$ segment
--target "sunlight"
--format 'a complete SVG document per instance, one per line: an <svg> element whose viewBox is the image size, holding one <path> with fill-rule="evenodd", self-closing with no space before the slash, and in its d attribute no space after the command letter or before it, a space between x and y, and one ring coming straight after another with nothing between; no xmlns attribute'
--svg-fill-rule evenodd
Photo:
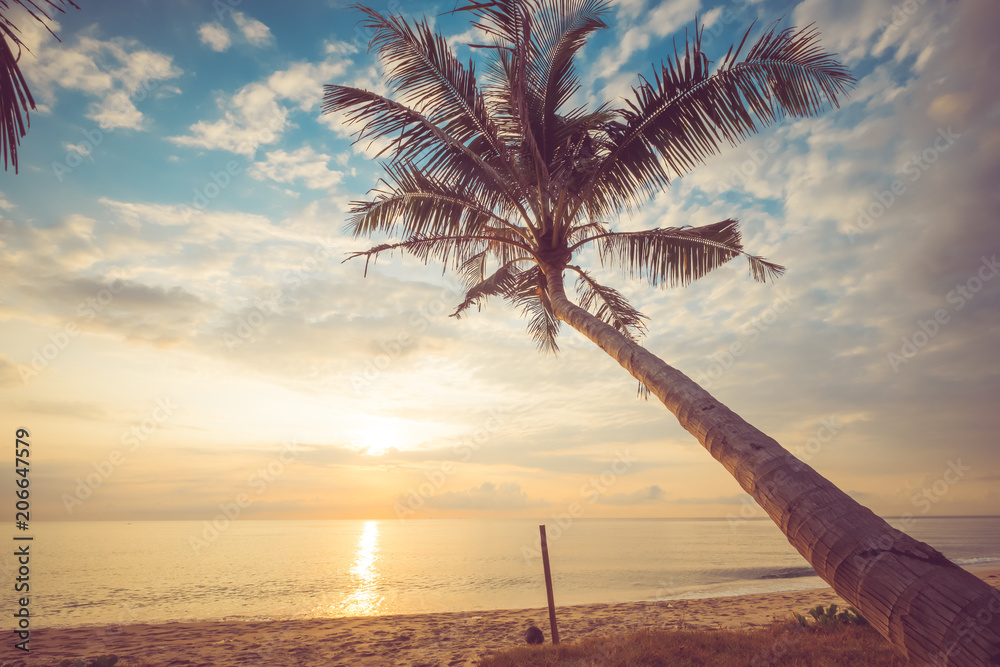
<svg viewBox="0 0 1000 667"><path fill-rule="evenodd" d="M355 561L350 571L355 589L343 602L337 612L347 616L371 616L380 614L384 598L378 590L381 579L381 573L377 566L380 554L378 539L379 533L377 521L367 521L359 539Z"/></svg>
<svg viewBox="0 0 1000 667"><path fill-rule="evenodd" d="M352 443L360 450L372 456L379 456L393 448L400 449L408 449L413 445L412 438L398 421L394 420L375 418L368 425L357 429L353 432Z"/></svg>

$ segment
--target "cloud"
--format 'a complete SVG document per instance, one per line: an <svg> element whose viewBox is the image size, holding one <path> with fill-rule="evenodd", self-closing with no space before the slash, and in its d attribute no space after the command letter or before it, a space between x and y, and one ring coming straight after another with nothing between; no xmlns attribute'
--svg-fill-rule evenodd
<svg viewBox="0 0 1000 667"><path fill-rule="evenodd" d="M224 26L217 22L202 24L199 29L199 34L202 43L208 45L213 51L220 52L225 51L231 44L231 40L228 32Z"/></svg>
<svg viewBox="0 0 1000 667"><path fill-rule="evenodd" d="M483 511L512 510L547 505L543 500L529 500L526 492L522 491L521 486L515 483L502 483L498 485L485 481L480 487L474 487L465 491L449 492L427 498L427 506L432 508L445 509Z"/></svg>
<svg viewBox="0 0 1000 667"><path fill-rule="evenodd" d="M232 16L236 24L250 44L260 47L266 45L272 41L272 36L268 27L260 21L247 16L241 12L233 12Z"/></svg>
<svg viewBox="0 0 1000 667"><path fill-rule="evenodd" d="M665 492L659 485L651 485L628 494L622 493L601 496L597 497L596 502L600 504L615 505L633 505L655 503L659 503L665 500Z"/></svg>
<svg viewBox="0 0 1000 667"><path fill-rule="evenodd" d="M328 190L336 186L343 179L343 172L328 169L327 164L332 159L329 155L317 153L309 146L305 146L295 151L289 153L281 150L266 153L266 161L254 163L249 170L250 176L258 180L270 179L280 183L291 183L301 179L307 188Z"/></svg>
<svg viewBox="0 0 1000 667"><path fill-rule="evenodd" d="M199 121L189 127L189 134L169 137L169 140L179 145L215 150L225 150L251 158L259 146L276 142L286 127L288 110L278 103L278 95L262 83L250 83L229 98L220 98L216 105L225 110L223 118L215 121Z"/></svg>
<svg viewBox="0 0 1000 667"><path fill-rule="evenodd" d="M593 70L595 76L607 79L614 77L622 66L630 59L633 53L644 50L650 46L651 37L663 37L674 32L686 23L693 20L700 6L700 0L664 0L658 6L643 16L637 24L626 29L612 45L603 49ZM620 18L630 17L634 20L638 18L640 3L632 2L625 2L619 11Z"/></svg>
<svg viewBox="0 0 1000 667"><path fill-rule="evenodd" d="M837 3L824 2L823 0L804 0L793 11L793 25L804 26L814 23L820 29L823 47L839 54L847 64L855 63L867 55L877 38L882 37L883 27L891 21L893 6L892 0L843 0Z"/></svg>
<svg viewBox="0 0 1000 667"><path fill-rule="evenodd" d="M311 112L322 99L322 85L345 71L346 63L337 54L320 63L297 62L285 70L273 73L266 80L247 84L231 96L219 96L216 106L223 111L223 117L214 121L203 120L189 126L189 134L169 137L169 140L179 145L215 150L225 150L252 158L259 146L276 142L288 126L290 109L281 102L288 101L294 103L300 111Z"/></svg>
<svg viewBox="0 0 1000 667"><path fill-rule="evenodd" d="M329 83L346 72L346 61L335 58L316 63L299 62L291 65L288 69L276 72L269 77L266 85L280 97L296 103L302 111L311 111L321 100L323 92L323 84Z"/></svg>
<svg viewBox="0 0 1000 667"><path fill-rule="evenodd" d="M183 72L173 64L172 56L145 49L138 40L121 38L101 40L83 34L55 49L51 37L41 29L29 24L26 33L26 42L37 57L24 60L22 67L26 77L31 83L33 94L50 106L56 102L58 89L78 91L97 99L89 104L85 116L96 121L103 130L122 128L139 130L148 129L146 118L135 104L155 92L162 94L175 91L161 87L163 81L179 77Z"/></svg>

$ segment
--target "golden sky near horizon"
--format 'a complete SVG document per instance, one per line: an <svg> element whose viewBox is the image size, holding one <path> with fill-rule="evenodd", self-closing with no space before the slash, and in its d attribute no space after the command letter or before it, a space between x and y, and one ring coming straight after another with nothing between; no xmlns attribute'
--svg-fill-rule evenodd
<svg viewBox="0 0 1000 667"><path fill-rule="evenodd" d="M559 356L537 353L518 314L499 302L459 320L447 316L462 299L457 279L412 260L380 261L364 279L360 262L340 263L347 252L367 246L342 234L345 212L379 177L369 149L352 141L341 119L319 114L324 82L378 88L377 70L355 31L356 14L336 3L306 2L296 14L248 0L231 10L156 6L134 20L98 5L58 16L60 44L29 24L24 71L39 104L21 152L21 172L0 175L0 434L30 429L33 512L37 520L209 519L236 506L248 518L327 518L558 517L579 503L586 517L763 517L733 480L657 401L636 399L635 380L580 335L564 327ZM891 2L756 2L729 6L689 0L615 2L609 26L583 53L581 103L622 96L664 51L673 34L701 16L717 58L755 18L818 25L824 46L839 53L860 81L846 104L813 120L779 123L699 168L616 225L624 229L706 224L734 216L741 220L747 249L789 267L775 285L755 285L735 262L683 290L663 290L608 275L650 317L646 345L866 505L883 515L1000 514L1000 413L998 187L1000 180L999 7L985 0L922 5L907 14ZM467 59L468 25L438 16L437 23ZM422 1L408 11L437 15L443 6ZM577 260L599 270L598 259L585 253Z"/></svg>

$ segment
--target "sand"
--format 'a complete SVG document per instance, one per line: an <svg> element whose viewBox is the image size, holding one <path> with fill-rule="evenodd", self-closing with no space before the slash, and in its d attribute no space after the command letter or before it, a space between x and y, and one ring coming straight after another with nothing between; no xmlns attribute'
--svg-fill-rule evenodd
<svg viewBox="0 0 1000 667"><path fill-rule="evenodd" d="M538 625L550 641L547 609L527 609L283 621L171 623L167 624L38 629L32 631L27 665L57 665L63 658L89 658L112 653L129 659L126 664L135 665L142 658L154 667L195 666L296 666L414 665L455 667L474 664L479 655L489 650L524 644L523 633L529 622ZM787 618L793 610L802 613L819 604L847 606L830 588L801 591L701 599L566 606L557 609L560 638L563 643L596 634L608 634L645 627L714 629L759 627ZM24 654L14 656L8 638L0 648L0 663L26 658ZM1000 589L1000 571L982 571L976 574Z"/></svg>

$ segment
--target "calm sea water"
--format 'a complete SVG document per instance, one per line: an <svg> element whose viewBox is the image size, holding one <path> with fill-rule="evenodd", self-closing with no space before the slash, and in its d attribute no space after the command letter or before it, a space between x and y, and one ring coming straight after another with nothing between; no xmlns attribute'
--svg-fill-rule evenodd
<svg viewBox="0 0 1000 667"><path fill-rule="evenodd" d="M536 520L308 521L244 521L235 521L213 541L192 543L192 538L202 539L202 522L76 522L33 524L31 579L33 628L118 623L152 623L188 620L246 620L543 607L546 602ZM552 525L547 528L556 602L560 605L713 596L810 588L824 585L770 521L746 521L733 528L726 520L578 520L565 532ZM908 532L966 566L1000 566L1000 518L921 518ZM8 554L0 563L5 580L13 580L14 561ZM0 601L4 616L14 607L14 595L8 592Z"/></svg>

